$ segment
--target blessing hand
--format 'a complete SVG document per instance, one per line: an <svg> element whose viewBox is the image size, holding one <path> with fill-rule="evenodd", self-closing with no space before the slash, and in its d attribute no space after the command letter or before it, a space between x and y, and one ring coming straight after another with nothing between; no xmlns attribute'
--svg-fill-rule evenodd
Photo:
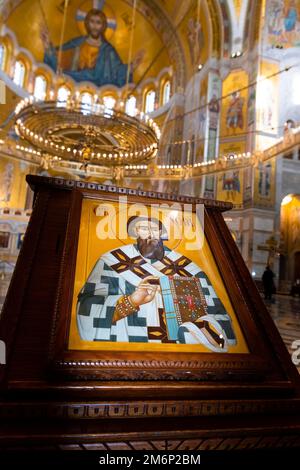
<svg viewBox="0 0 300 470"><path fill-rule="evenodd" d="M145 54L145 50L142 49L138 51L133 60L131 66L133 71L140 65L143 60Z"/></svg>
<svg viewBox="0 0 300 470"><path fill-rule="evenodd" d="M42 42L43 42L45 49L49 49L51 44L49 36L49 33L46 27L45 26L41 26L40 33L40 37Z"/></svg>

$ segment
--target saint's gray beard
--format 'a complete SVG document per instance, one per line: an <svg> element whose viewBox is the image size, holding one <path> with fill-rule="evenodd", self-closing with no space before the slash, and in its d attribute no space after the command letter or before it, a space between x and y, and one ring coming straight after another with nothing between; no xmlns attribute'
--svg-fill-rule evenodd
<svg viewBox="0 0 300 470"><path fill-rule="evenodd" d="M160 260L163 258L164 254L164 247L163 243L161 239L145 239L138 238L137 243L139 251L143 257L151 259L155 259Z"/></svg>

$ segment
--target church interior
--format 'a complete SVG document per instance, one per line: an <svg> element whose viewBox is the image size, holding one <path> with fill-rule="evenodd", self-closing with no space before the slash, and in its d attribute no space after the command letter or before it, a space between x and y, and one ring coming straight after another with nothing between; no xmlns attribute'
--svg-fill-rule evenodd
<svg viewBox="0 0 300 470"><path fill-rule="evenodd" d="M61 185L61 195L76 187L87 192L99 189L112 192L123 187L125 193L168 200L201 201L208 207L221 207L225 224L239 255L247 270L239 269L257 290L276 327L271 336L276 343L278 330L294 366L287 366L292 381L298 382L291 367L300 369L300 57L300 0L1 0L0 9L0 308L4 307L3 329L7 323L5 315L14 315L8 294L9 285L33 269L33 274L37 255L30 257L30 238L34 246L38 226L37 211L43 219L54 220L56 208L42 210L43 184ZM167 447L169 424L159 431L156 439L144 437L146 448L154 450L174 449L238 448L242 433L233 436L227 447L213 434L209 445L200 447L211 435L190 431L185 436L187 448L178 434L170 438L171 447ZM120 436L114 444L115 420L109 438L103 435L100 440L64 439L55 441L54 448L83 448L101 450L142 450L132 417L128 426L129 439ZM276 436L254 434L246 438L265 442L263 448L276 446ZM300 426L287 420L284 425L293 429L292 445L300 447ZM264 279L267 265L273 274L273 290L268 298ZM41 230L41 240L50 246L53 240ZM10 378L17 369L14 362L17 352L13 352ZM139 411L142 407L142 385L137 394ZM19 401L18 385L11 400ZM0 447L6 443L6 436L0 433ZM126 384L123 400L131 397ZM68 203L59 195L58 207ZM118 399L116 382L111 397ZM299 398L293 398L295 409L299 410ZM193 392L189 389L186 396L195 401ZM93 421L89 435L97 431ZM33 380L28 380L28 389L33 390ZM57 208L57 226L62 218ZM27 229L30 219L35 229ZM162 397L167 396L167 386L162 391ZM11 437L7 447L17 442ZM110 399L104 391L101 400ZM25 304L29 287L24 290Z"/></svg>

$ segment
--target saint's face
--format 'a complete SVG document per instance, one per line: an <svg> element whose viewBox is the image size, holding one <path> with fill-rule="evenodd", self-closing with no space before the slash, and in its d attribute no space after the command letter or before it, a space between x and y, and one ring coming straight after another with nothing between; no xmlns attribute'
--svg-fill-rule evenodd
<svg viewBox="0 0 300 470"><path fill-rule="evenodd" d="M141 221L136 224L136 231L138 238L140 238L144 240L146 239L153 240L159 240L161 235L161 229L160 231L159 226L156 222L148 221Z"/></svg>
<svg viewBox="0 0 300 470"><path fill-rule="evenodd" d="M88 23L88 32L90 36L94 39L98 39L104 31L105 27L105 24L103 20L100 16L96 15L93 15L89 18Z"/></svg>
<svg viewBox="0 0 300 470"><path fill-rule="evenodd" d="M136 229L138 251L140 251L141 255L147 258L154 259L162 259L164 255L164 248L163 243L161 239L161 230L158 223L154 221L141 221L136 223L135 231Z"/></svg>

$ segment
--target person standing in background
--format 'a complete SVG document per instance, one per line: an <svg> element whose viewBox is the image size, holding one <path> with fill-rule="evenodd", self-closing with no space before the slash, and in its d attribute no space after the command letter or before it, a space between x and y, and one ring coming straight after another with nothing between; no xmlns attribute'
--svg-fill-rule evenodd
<svg viewBox="0 0 300 470"><path fill-rule="evenodd" d="M268 300L273 301L272 297L275 290L274 278L275 276L274 272L272 271L269 265L267 265L262 277L262 279L264 290L265 299Z"/></svg>

